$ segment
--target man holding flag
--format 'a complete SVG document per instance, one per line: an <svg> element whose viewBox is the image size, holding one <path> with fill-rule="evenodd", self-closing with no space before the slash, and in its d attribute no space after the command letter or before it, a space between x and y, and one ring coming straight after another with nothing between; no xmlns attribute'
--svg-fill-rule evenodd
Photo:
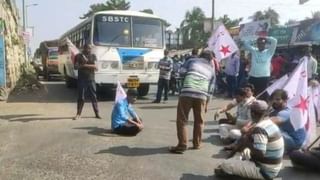
<svg viewBox="0 0 320 180"><path fill-rule="evenodd" d="M132 106L135 102L138 94L136 90L137 89L128 89L127 93L125 93L120 83L118 81L118 85L116 95L115 105L114 105L111 118L112 118L111 124L113 132L117 134L125 135L130 136L134 136L138 134L143 128L143 125L141 120L137 115Z"/></svg>

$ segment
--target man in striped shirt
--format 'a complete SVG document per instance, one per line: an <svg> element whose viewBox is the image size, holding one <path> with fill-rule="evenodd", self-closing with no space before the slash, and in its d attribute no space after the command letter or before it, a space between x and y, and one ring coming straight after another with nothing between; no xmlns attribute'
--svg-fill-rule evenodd
<svg viewBox="0 0 320 180"><path fill-rule="evenodd" d="M204 116L207 111L208 103L212 95L214 89L215 77L215 71L213 67L211 62L212 58L212 52L206 50L200 54L200 58L193 58L188 60L183 66L180 72L184 79L181 91L179 98L177 110L177 119L176 123L177 127L178 145L170 148L170 152L175 153L183 153L187 148L187 129L186 125L188 120L188 116L191 109L193 109L194 119L193 142L193 149L199 149L201 145L202 132L204 124Z"/></svg>
<svg viewBox="0 0 320 180"><path fill-rule="evenodd" d="M225 160L216 170L215 168L215 174L218 176L227 176L234 175L239 176L244 178L259 179L271 179L275 178L278 174L282 166L282 159L284 151L284 144L282 136L280 131L276 124L273 123L270 118L265 117L268 109L268 105L265 101L257 100L250 105L252 120L257 124L245 135L247 136L243 142L243 149L241 156L237 156L237 155L230 159Z"/></svg>
<svg viewBox="0 0 320 180"><path fill-rule="evenodd" d="M170 51L166 50L164 52L164 58L162 58L159 62L159 67L160 71L158 83L158 87L157 91L156 100L153 101L153 103L160 103L163 91L164 91L164 101L167 101L168 99L169 83L173 66L173 62L171 58L169 56L169 52Z"/></svg>

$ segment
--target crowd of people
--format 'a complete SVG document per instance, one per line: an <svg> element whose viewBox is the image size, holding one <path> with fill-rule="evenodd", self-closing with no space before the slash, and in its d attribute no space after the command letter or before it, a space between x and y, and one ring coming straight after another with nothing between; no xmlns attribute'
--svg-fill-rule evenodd
<svg viewBox="0 0 320 180"><path fill-rule="evenodd" d="M188 149L187 124L190 111L193 110L194 119L192 149L200 149L205 115L208 111L208 105L213 95L222 89L226 91L226 96L233 99L230 103L220 109L212 115L215 119L224 113L226 118L222 118L218 122L221 141L226 145L223 149L230 152L230 158L223 161L215 170L215 175L223 177L236 176L255 179L272 179L276 177L281 169L284 155L288 155L295 167L300 167L309 169L320 170L320 147L312 149L304 148L304 143L306 139L306 128L295 129L290 121L291 110L287 104L289 97L285 90L277 89L269 97L265 91L272 78L278 78L285 73L290 73L290 70L284 71L284 64L289 62L280 55L275 55L277 40L271 37L261 37L244 42L244 49L250 53L249 61L244 52L233 53L228 59L221 61L216 60L212 51L205 49L198 56L198 50L194 49L191 55L181 57L169 57L169 51L164 51L164 58L159 61L159 78L156 99L151 103L160 103L163 95L163 102L168 101L168 94L171 89L173 94L179 93L176 124L178 144L169 148L169 152L182 154ZM125 135L136 135L144 128L142 120L134 110L132 105L136 101L137 93L135 89L128 89L126 98L115 103L112 113L112 129L115 133ZM87 89L92 96L93 107L97 118L100 118L98 111L94 94L95 88L91 87L93 80L90 75L94 70L94 57L90 57L87 48L84 56L79 54L79 70L83 70L84 81L79 81L80 87L78 105L78 110L75 120L80 117L83 104L83 91ZM316 82L317 73L316 69L317 61L312 57L311 48L307 47L300 61L308 60L308 77L310 81ZM235 116L228 112L236 107ZM225 60L224 70L220 65ZM319 86L319 82L312 85ZM221 77L226 76L226 81Z"/></svg>

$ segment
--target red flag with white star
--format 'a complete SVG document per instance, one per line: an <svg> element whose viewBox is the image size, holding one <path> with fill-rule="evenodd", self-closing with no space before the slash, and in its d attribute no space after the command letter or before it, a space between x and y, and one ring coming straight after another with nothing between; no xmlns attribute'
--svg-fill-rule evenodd
<svg viewBox="0 0 320 180"><path fill-rule="evenodd" d="M308 86L307 81L308 83L307 70L307 61L305 60L297 67L286 84L283 89L287 91L289 97L288 104L292 109L291 113L290 114L290 120L293 126L296 130L302 128L304 128L307 122L308 118L308 114L309 100L312 97L309 97L308 92Z"/></svg>
<svg viewBox="0 0 320 180"><path fill-rule="evenodd" d="M236 44L232 38L229 33L226 29L224 25L220 25L208 40L208 48L214 52L216 57L219 61L230 56L235 52L239 50Z"/></svg>

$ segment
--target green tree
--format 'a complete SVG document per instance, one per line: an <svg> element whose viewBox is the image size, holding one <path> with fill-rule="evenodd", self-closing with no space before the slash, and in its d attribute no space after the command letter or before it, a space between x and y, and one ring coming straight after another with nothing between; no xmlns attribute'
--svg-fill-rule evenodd
<svg viewBox="0 0 320 180"><path fill-rule="evenodd" d="M154 14L152 9L144 9L139 12L142 12L150 14Z"/></svg>
<svg viewBox="0 0 320 180"><path fill-rule="evenodd" d="M79 18L84 19L89 17L95 13L100 11L111 10L128 10L130 7L130 2L128 2L125 0L109 0L105 3L101 3L93 4L90 6L90 10L81 17Z"/></svg>
<svg viewBox="0 0 320 180"><path fill-rule="evenodd" d="M232 27L239 26L239 24L243 19L244 18L234 19L235 20L230 19L228 15L224 15L218 19L218 21L223 23L227 29L231 28Z"/></svg>
<svg viewBox="0 0 320 180"><path fill-rule="evenodd" d="M205 19L205 15L202 9L198 7L194 7L191 11L187 11L184 19L181 23L180 27L183 38L183 43L185 47L199 48L205 44L205 39L204 35L205 35L203 27L204 19Z"/></svg>
<svg viewBox="0 0 320 180"><path fill-rule="evenodd" d="M271 26L274 26L279 24L279 19L280 17L278 13L273 9L269 7L268 9L263 11L262 13L262 11L258 11L253 14L253 16L251 16L251 19L254 21L269 19L270 19Z"/></svg>
<svg viewBox="0 0 320 180"><path fill-rule="evenodd" d="M110 11L111 10L126 10L130 9L130 2L128 2L125 0L108 0L106 3L106 4Z"/></svg>

